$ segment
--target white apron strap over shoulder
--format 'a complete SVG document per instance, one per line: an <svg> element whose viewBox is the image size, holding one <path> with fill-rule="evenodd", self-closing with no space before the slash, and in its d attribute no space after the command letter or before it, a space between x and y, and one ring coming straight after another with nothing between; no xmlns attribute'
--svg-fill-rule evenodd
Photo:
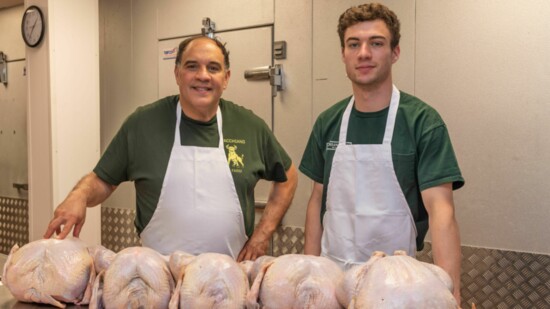
<svg viewBox="0 0 550 309"><path fill-rule="evenodd" d="M164 254L169 254L176 250L180 250L193 254L208 252L224 253L236 258L247 240L244 225L244 219L232 176L227 161L223 146L222 115L219 106L217 112L217 122L219 137L218 147L182 146L180 136L181 107L178 101L177 110L177 119L174 143L163 183L158 205L152 218L140 235L144 246L150 247Z"/></svg>
<svg viewBox="0 0 550 309"><path fill-rule="evenodd" d="M410 209L402 191L394 171L391 145L400 96L399 91L394 85L382 144L352 145L347 143L347 135L349 120L354 103L354 97L352 97L343 115L339 135L339 143L334 155L327 193L327 209L323 219L322 255L329 257L344 268L365 262L374 251L383 251L391 255L395 250L404 250L413 257L416 252L416 230Z"/></svg>

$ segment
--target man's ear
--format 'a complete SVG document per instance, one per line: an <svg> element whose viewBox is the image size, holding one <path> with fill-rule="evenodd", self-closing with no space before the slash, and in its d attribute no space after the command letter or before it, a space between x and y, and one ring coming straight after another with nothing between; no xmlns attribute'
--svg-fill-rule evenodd
<svg viewBox="0 0 550 309"><path fill-rule="evenodd" d="M392 63L394 63L398 61L400 54L400 47L398 44L394 49L393 47L392 54Z"/></svg>
<svg viewBox="0 0 550 309"><path fill-rule="evenodd" d="M226 74L225 82L224 85L223 89L225 90L226 89L229 82L229 81L231 74L231 70L229 69L227 69L225 74Z"/></svg>

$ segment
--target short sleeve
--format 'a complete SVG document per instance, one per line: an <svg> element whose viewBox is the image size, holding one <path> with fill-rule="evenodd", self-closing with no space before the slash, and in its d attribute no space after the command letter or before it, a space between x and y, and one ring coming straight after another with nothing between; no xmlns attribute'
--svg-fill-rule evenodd
<svg viewBox="0 0 550 309"><path fill-rule="evenodd" d="M274 135L269 129L266 124L265 128L266 136L266 140L265 147L263 152L265 157L264 159L265 163L265 175L262 175L264 179L269 181L284 182L287 180L286 171L291 167L292 161L290 157L285 150L280 144Z"/></svg>
<svg viewBox="0 0 550 309"><path fill-rule="evenodd" d="M322 144L319 137L321 130L321 124L318 118L313 128L303 154L299 169L303 173L310 178L316 182L323 183L324 170L325 160L323 153L323 149Z"/></svg>
<svg viewBox="0 0 550 309"><path fill-rule="evenodd" d="M418 165L418 175L419 187L421 191L431 187L451 182L454 190L461 188L464 184L464 180L461 173L451 142L446 126L442 124L430 130L423 135L418 145L419 160Z"/></svg>
<svg viewBox="0 0 550 309"><path fill-rule="evenodd" d="M94 169L94 173L98 175L99 178L112 185L118 186L121 182L128 181L129 151L129 138L128 129L131 115L124 123L110 143L108 147L102 156Z"/></svg>

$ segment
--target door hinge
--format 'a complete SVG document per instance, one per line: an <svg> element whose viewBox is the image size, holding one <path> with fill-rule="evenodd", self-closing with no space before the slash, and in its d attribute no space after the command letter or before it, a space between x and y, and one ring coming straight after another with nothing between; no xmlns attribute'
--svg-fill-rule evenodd
<svg viewBox="0 0 550 309"><path fill-rule="evenodd" d="M7 85L8 81L7 70L7 55L4 53L0 51L0 83L2 83L5 85Z"/></svg>

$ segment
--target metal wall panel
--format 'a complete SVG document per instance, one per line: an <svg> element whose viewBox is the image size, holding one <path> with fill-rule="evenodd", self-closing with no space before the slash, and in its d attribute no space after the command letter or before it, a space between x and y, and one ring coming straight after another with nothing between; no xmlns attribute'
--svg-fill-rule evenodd
<svg viewBox="0 0 550 309"><path fill-rule="evenodd" d="M0 196L0 254L9 254L12 247L16 244L22 246L29 242L29 233L28 224L29 220L28 209L28 201L25 199L20 199Z"/></svg>

